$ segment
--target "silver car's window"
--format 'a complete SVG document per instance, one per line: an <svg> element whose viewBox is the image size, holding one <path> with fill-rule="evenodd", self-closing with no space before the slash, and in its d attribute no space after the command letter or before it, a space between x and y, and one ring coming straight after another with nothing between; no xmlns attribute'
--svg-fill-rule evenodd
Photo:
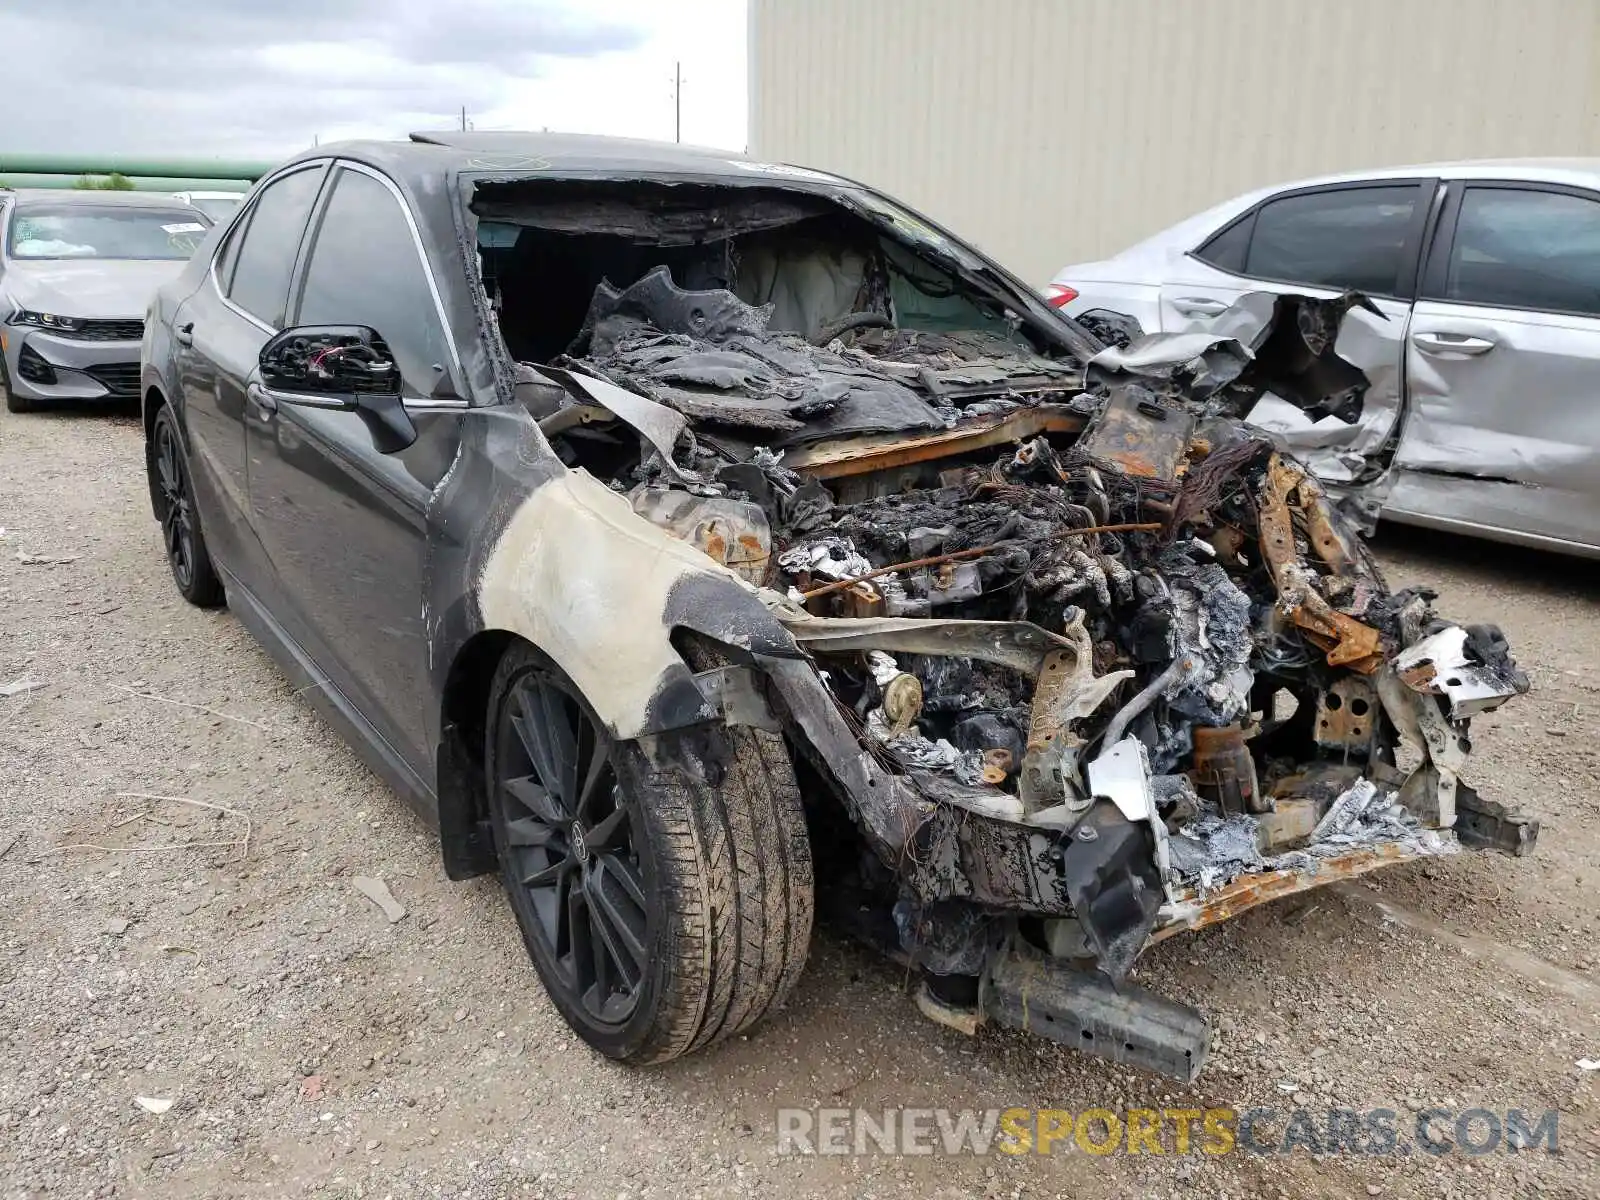
<svg viewBox="0 0 1600 1200"><path fill-rule="evenodd" d="M1464 193L1446 279L1445 298L1454 301L1546 311L1600 315L1600 201L1570 194L1502 188L1468 187Z"/></svg>
<svg viewBox="0 0 1600 1200"><path fill-rule="evenodd" d="M282 177L263 190L256 201L235 256L229 298L235 305L275 328L281 327L291 276L299 246L325 171L311 168Z"/></svg>
<svg viewBox="0 0 1600 1200"><path fill-rule="evenodd" d="M450 353L419 253L399 202L381 182L361 172L345 170L339 174L316 233L305 274L295 325L354 324L373 327L387 343L409 392L425 397L431 394Z"/></svg>
<svg viewBox="0 0 1600 1200"><path fill-rule="evenodd" d="M1255 277L1301 283L1340 290L1351 289L1382 294L1395 293L1419 189L1413 182L1400 186L1348 188L1286 196L1263 205L1256 216L1243 272Z"/></svg>
<svg viewBox="0 0 1600 1200"><path fill-rule="evenodd" d="M181 210L65 204L56 206L30 205L18 209L10 225L7 252L14 259L108 259L187 260L203 237L210 220L200 214Z"/></svg>

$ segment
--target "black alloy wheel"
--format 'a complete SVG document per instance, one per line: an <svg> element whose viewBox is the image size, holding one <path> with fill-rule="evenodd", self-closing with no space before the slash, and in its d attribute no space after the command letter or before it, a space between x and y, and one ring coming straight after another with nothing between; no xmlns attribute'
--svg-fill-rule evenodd
<svg viewBox="0 0 1600 1200"><path fill-rule="evenodd" d="M781 734L747 727L710 728L693 733L692 769L669 747L654 758L635 740L617 740L590 700L556 664L529 644L516 641L503 654L490 688L484 725L484 798L502 879L532 961L555 1007L578 1036L603 1055L632 1064L661 1063L749 1029L784 1001L803 969L811 931L813 904L810 845L794 769Z"/></svg>
<svg viewBox="0 0 1600 1200"><path fill-rule="evenodd" d="M187 477L182 464L175 433L169 421L158 422L155 432L157 476L162 498L161 523L164 541L174 579L182 591L192 586L195 571L194 524Z"/></svg>
<svg viewBox="0 0 1600 1200"><path fill-rule="evenodd" d="M164 546L174 581L186 600L200 607L215 607L224 602L223 587L217 575L204 542L187 462L171 408L163 407L157 414L147 451L147 466L156 514L161 526Z"/></svg>
<svg viewBox="0 0 1600 1200"><path fill-rule="evenodd" d="M618 1029L636 1012L646 975L651 934L646 895L646 870L635 835L635 813L618 777L614 741L561 677L536 669L516 679L499 714L497 784L502 797L502 832L510 875L522 892L538 938L562 988L596 1026Z"/></svg>

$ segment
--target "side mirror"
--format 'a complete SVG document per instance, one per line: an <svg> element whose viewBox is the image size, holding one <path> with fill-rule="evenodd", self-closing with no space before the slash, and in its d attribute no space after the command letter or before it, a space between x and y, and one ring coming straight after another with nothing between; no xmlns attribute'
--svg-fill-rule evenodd
<svg viewBox="0 0 1600 1200"><path fill-rule="evenodd" d="M381 336L372 328L361 326L303 326L282 331L262 347L258 360L262 390L276 405L283 404L345 409L357 411L372 434L377 450L390 454L410 446L416 439L416 429L401 400L401 373Z"/></svg>
<svg viewBox="0 0 1600 1200"><path fill-rule="evenodd" d="M304 326L283 331L268 341L259 354L262 384L270 390L314 396L351 397L359 395L400 395L401 385L400 373L381 336L371 328L360 326Z"/></svg>

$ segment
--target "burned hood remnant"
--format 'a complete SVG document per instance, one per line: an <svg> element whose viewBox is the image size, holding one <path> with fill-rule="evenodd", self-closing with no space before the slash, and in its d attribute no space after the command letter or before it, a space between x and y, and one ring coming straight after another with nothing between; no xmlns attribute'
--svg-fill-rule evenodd
<svg viewBox="0 0 1600 1200"><path fill-rule="evenodd" d="M535 182L480 185L474 200L483 290L544 436L569 471L533 490L484 559L478 603L494 624L534 630L620 738L637 738L668 763L675 752L660 730L711 718L781 729L797 763L808 809L820 901L923 973L923 1011L963 1029L991 1019L1187 1079L1206 1056L1206 1023L1192 1009L1143 993L1129 977L1149 943L1283 895L1467 844L1527 853L1538 826L1474 792L1463 779L1471 719L1528 688L1495 627L1455 625L1435 613L1428 590L1391 592L1342 506L1274 434L1246 420L1268 403L1318 422L1359 423L1372 394L1367 374L1335 351L1345 321L1375 311L1363 297L1247 296L1207 334L1146 335L1108 318L1092 333L1061 318L935 228L867 193L773 178L722 188L625 180L584 185L596 220ZM732 664L713 683L664 645L688 631L717 643ZM628 670L595 651L621 639ZM537 615L560 601L565 634Z"/></svg>

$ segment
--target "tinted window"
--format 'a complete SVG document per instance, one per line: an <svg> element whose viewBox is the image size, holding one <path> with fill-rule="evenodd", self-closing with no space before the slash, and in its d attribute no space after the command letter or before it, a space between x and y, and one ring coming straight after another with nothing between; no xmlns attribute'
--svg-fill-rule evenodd
<svg viewBox="0 0 1600 1200"><path fill-rule="evenodd" d="M1252 222L1251 215L1247 214L1218 233L1197 252L1197 257L1220 269L1236 273L1243 273Z"/></svg>
<svg viewBox="0 0 1600 1200"><path fill-rule="evenodd" d="M216 274L219 285L225 293L230 289L233 269L246 222L242 221L226 234L222 247L216 259Z"/></svg>
<svg viewBox="0 0 1600 1200"><path fill-rule="evenodd" d="M1345 189L1289 196L1263 204L1256 217L1244 271L1250 275L1335 289L1353 289L1382 294L1395 294L1404 250L1419 192L1417 185Z"/></svg>
<svg viewBox="0 0 1600 1200"><path fill-rule="evenodd" d="M282 326L288 287L300 241L324 172L320 168L296 172L271 183L258 197L236 254L229 296L235 304L275 328Z"/></svg>
<svg viewBox="0 0 1600 1200"><path fill-rule="evenodd" d="M300 325L335 324L366 325L376 330L388 345L412 394L430 395L448 356L447 344L417 245L400 203L384 184L361 172L343 171L338 177L313 243L295 324Z"/></svg>
<svg viewBox="0 0 1600 1200"><path fill-rule="evenodd" d="M1575 195L1499 188L1467 188L1464 194L1447 274L1445 298L1465 302L1600 315L1600 202Z"/></svg>

